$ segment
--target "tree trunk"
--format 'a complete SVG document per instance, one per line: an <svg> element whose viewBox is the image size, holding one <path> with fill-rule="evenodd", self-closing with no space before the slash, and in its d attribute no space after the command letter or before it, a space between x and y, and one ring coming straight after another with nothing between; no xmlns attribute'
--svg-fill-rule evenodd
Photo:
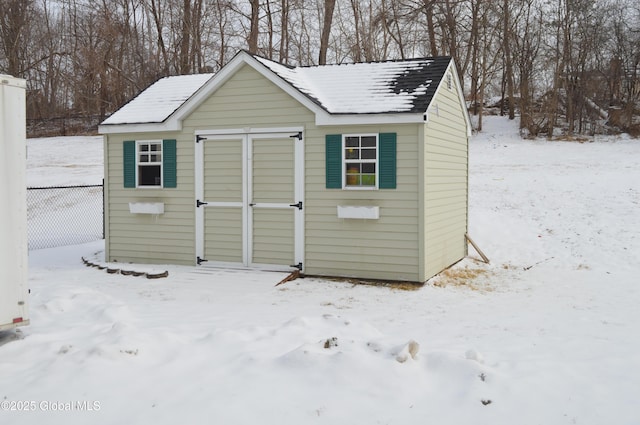
<svg viewBox="0 0 640 425"><path fill-rule="evenodd" d="M515 119L514 94L513 67L511 49L511 34L510 19L509 0L504 0L503 5L503 20L504 24L503 31L503 48L505 60L505 73L504 77L506 81L507 98L509 115L509 119L511 120Z"/></svg>
<svg viewBox="0 0 640 425"><path fill-rule="evenodd" d="M258 50L259 18L259 0L250 0L251 8L250 31L248 42L248 48L249 52L253 54L257 54Z"/></svg>
<svg viewBox="0 0 640 425"><path fill-rule="evenodd" d="M216 0L216 8L218 15L218 28L220 40L219 43L219 52L218 63L219 67L223 67L226 62L226 55L227 41L225 27L225 19L227 11L227 7L226 4L222 4L222 0Z"/></svg>
<svg viewBox="0 0 640 425"><path fill-rule="evenodd" d="M471 50L471 71L470 82L471 86L470 89L471 101L473 105L473 114L478 116L479 108L478 83L480 78L479 73L480 73L479 54L481 40L480 39L479 19L478 14L479 4L479 0L472 1L472 23L469 43L469 47ZM481 119L479 122L479 130L481 130Z"/></svg>
<svg viewBox="0 0 640 425"><path fill-rule="evenodd" d="M434 8L435 0L424 0L424 8L426 16L427 22L427 30L429 38L430 51L432 56L434 57L438 56L438 51L435 31L434 20Z"/></svg>
<svg viewBox="0 0 640 425"><path fill-rule="evenodd" d="M266 0L266 13L268 32L268 43L266 55L267 59L273 59L273 39L274 35L273 18L272 16L270 0Z"/></svg>
<svg viewBox="0 0 640 425"><path fill-rule="evenodd" d="M361 50L360 27L360 18L359 5L358 0L351 0L351 4L354 16L355 32L355 38L354 43L355 43L352 47L353 55L354 53L354 58L353 58L355 62L362 62Z"/></svg>
<svg viewBox="0 0 640 425"><path fill-rule="evenodd" d="M5 56L7 63L6 72L11 75L17 77L21 77L25 67L24 60L20 57L28 52L23 52L23 46L21 43L24 39L28 19L27 17L33 0L2 0L0 3L0 35Z"/></svg>
<svg viewBox="0 0 640 425"><path fill-rule="evenodd" d="M192 36L191 37L191 47L190 49L192 58L191 65L191 71L199 73L202 72L203 64L202 37L202 14L203 0L194 0L194 4L192 8L191 29Z"/></svg>
<svg viewBox="0 0 640 425"><path fill-rule="evenodd" d="M559 91L561 84L561 79L564 67L564 60L563 56L564 48L561 48L562 39L561 38L561 30L559 26L556 30L555 51L555 60L553 80L553 84L551 92L551 97L547 104L547 138L551 140L557 120L557 113L559 97ZM560 18L561 12L558 10L558 25L561 25Z"/></svg>
<svg viewBox="0 0 640 425"><path fill-rule="evenodd" d="M289 61L288 55L289 53L289 33L288 29L289 23L289 0L281 0L281 35L279 51L279 62L287 64Z"/></svg>
<svg viewBox="0 0 640 425"><path fill-rule="evenodd" d="M190 54L191 8L191 0L183 0L182 21L181 40L180 44L179 65L179 74L188 74L190 71Z"/></svg>
<svg viewBox="0 0 640 425"><path fill-rule="evenodd" d="M163 31L164 22L162 21L161 12L156 4L156 0L150 0L151 6L151 11L154 21L156 27L157 39L158 45L161 53L162 59L162 67L164 76L167 76L169 73L169 60L165 44L164 42Z"/></svg>
<svg viewBox="0 0 640 425"><path fill-rule="evenodd" d="M332 24L334 9L336 0L324 0L324 10L323 25L321 33L319 55L318 64L322 65L326 64L326 60L329 41L330 32Z"/></svg>

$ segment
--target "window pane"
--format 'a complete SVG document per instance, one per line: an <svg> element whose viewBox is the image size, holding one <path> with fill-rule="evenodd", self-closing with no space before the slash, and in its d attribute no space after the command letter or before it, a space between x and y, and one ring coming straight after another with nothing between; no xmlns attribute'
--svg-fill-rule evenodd
<svg viewBox="0 0 640 425"><path fill-rule="evenodd" d="M140 154L140 158L139 161L142 162L148 162L149 160L149 155L145 154L141 155Z"/></svg>
<svg viewBox="0 0 640 425"><path fill-rule="evenodd" d="M374 149L362 149L361 152L361 158L364 159L375 159L376 157L376 150Z"/></svg>
<svg viewBox="0 0 640 425"><path fill-rule="evenodd" d="M361 140L361 146L364 147L376 147L376 137L374 136L363 136Z"/></svg>
<svg viewBox="0 0 640 425"><path fill-rule="evenodd" d="M375 173L376 163L365 163L363 164L362 165L362 173L376 174Z"/></svg>
<svg viewBox="0 0 640 425"><path fill-rule="evenodd" d="M161 162L161 155L159 154L155 154L150 156L150 162Z"/></svg>
<svg viewBox="0 0 640 425"><path fill-rule="evenodd" d="M359 175L361 167L361 164L346 164L346 182L347 186L359 185Z"/></svg>
<svg viewBox="0 0 640 425"><path fill-rule="evenodd" d="M375 186L375 174L371 175L372 174L365 174L363 175L362 176L362 186Z"/></svg>
<svg viewBox="0 0 640 425"><path fill-rule="evenodd" d="M345 140L345 146L350 147L358 147L360 138L358 137L346 137Z"/></svg>
<svg viewBox="0 0 640 425"><path fill-rule="evenodd" d="M359 159L359 149L357 149L347 148L345 151L345 159Z"/></svg>
<svg viewBox="0 0 640 425"><path fill-rule="evenodd" d="M138 167L138 172L139 186L161 186L161 178L160 173L161 169L160 165L147 165Z"/></svg>
<svg viewBox="0 0 640 425"><path fill-rule="evenodd" d="M150 146L151 150L152 151L160 151L161 149L159 144L153 144Z"/></svg>
<svg viewBox="0 0 640 425"><path fill-rule="evenodd" d="M361 165L363 164L355 163L348 163L350 164L346 164L346 172L347 174L360 173L361 171Z"/></svg>
<svg viewBox="0 0 640 425"><path fill-rule="evenodd" d="M359 174L353 174L347 176L347 186L360 186L361 175Z"/></svg>
<svg viewBox="0 0 640 425"><path fill-rule="evenodd" d="M139 147L141 152L148 152L149 150L149 145L145 144L140 144Z"/></svg>

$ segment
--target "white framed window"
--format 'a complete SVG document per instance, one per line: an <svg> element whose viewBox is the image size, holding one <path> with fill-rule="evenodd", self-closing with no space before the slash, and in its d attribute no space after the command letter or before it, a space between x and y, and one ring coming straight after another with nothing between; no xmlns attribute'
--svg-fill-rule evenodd
<svg viewBox="0 0 640 425"><path fill-rule="evenodd" d="M378 134L348 134L343 136L342 141L342 154L343 188L348 189L378 189Z"/></svg>
<svg viewBox="0 0 640 425"><path fill-rule="evenodd" d="M136 175L137 187L141 187L158 188L163 186L163 169L163 140L142 140L136 142Z"/></svg>

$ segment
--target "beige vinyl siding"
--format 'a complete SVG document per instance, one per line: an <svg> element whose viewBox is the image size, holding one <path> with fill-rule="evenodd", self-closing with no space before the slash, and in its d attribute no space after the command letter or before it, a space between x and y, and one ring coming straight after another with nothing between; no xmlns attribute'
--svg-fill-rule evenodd
<svg viewBox="0 0 640 425"><path fill-rule="evenodd" d="M258 139L253 141L253 197L251 201L255 203L281 203L288 204L295 203L294 188L294 139Z"/></svg>
<svg viewBox="0 0 640 425"><path fill-rule="evenodd" d="M205 216L205 238L204 257L210 261L233 263L242 263L243 257L242 209L239 207L207 207L204 212Z"/></svg>
<svg viewBox="0 0 640 425"><path fill-rule="evenodd" d="M246 65L238 71L209 98L202 103L183 123L183 130L192 133L196 130L213 129L240 129L250 127L256 128L275 127L307 126L315 121L314 115L307 109L290 96L250 67Z"/></svg>
<svg viewBox="0 0 640 425"><path fill-rule="evenodd" d="M307 159L306 172L306 273L342 276L355 276L364 278L415 281L419 281L418 206L418 141L419 124L401 124L397 125L383 125L324 127L316 131L307 133L306 155ZM325 134L350 134L391 133L397 133L397 189L347 190L325 188ZM337 205L364 206L379 206L380 218L376 220L354 219L342 219L337 217Z"/></svg>
<svg viewBox="0 0 640 425"><path fill-rule="evenodd" d="M107 222L105 228L107 260L112 261L143 263L193 264L195 252L194 243L194 214L193 136L174 132L167 133L112 134L105 136L107 160L105 164L107 178L105 182L108 195L108 202L105 207L105 215ZM123 140L151 140L153 139L177 139L177 188L165 189L146 188L142 189L124 188L123 175ZM164 214L157 215L147 214L132 214L129 210L129 202L164 202Z"/></svg>
<svg viewBox="0 0 640 425"><path fill-rule="evenodd" d="M292 225L294 220L294 209L253 209L253 215L254 229L253 233L252 262L258 264L285 265L289 265L293 263L294 255L294 226Z"/></svg>
<svg viewBox="0 0 640 425"><path fill-rule="evenodd" d="M425 124L424 179L424 248L425 258L424 279L428 279L465 256L467 252L466 241L464 236L467 230L468 151L465 112L460 104L457 88L448 89L444 83L438 91L429 110L429 122ZM458 83L454 77L454 84Z"/></svg>
<svg viewBox="0 0 640 425"><path fill-rule="evenodd" d="M204 167L206 171L204 174L204 201L227 202L241 202L243 190L242 145L241 140L217 140L200 142L204 144Z"/></svg>

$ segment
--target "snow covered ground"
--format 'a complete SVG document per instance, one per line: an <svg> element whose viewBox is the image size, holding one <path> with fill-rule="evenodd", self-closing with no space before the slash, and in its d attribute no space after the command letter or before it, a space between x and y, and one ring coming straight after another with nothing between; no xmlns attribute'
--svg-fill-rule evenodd
<svg viewBox="0 0 640 425"><path fill-rule="evenodd" d="M471 141L470 180L470 234L492 261L488 266L470 258L415 291L311 278L297 280L274 287L284 274L167 266L169 278L152 280L112 274L82 265L81 256L99 260L103 242L30 252L31 325L20 330L21 339L10 341L11 333L0 334L6 343L0 346L0 424L310 424L605 424L628 425L640 423L640 286L640 142L622 137L597 138L593 143L521 141L513 124L496 117L485 121L486 130ZM95 170L78 154L78 165L42 170L49 160L29 169L29 185L41 180L76 183L87 170L87 184L95 183ZM36 143L50 152L44 156L54 162L88 147L82 139L37 140L29 149L33 159Z"/></svg>
<svg viewBox="0 0 640 425"><path fill-rule="evenodd" d="M103 174L103 153L102 136L85 137L81 136L70 136L68 137L59 137L28 139L27 144L28 159L27 164L27 187L65 186L72 185L97 185L102 184Z"/></svg>

